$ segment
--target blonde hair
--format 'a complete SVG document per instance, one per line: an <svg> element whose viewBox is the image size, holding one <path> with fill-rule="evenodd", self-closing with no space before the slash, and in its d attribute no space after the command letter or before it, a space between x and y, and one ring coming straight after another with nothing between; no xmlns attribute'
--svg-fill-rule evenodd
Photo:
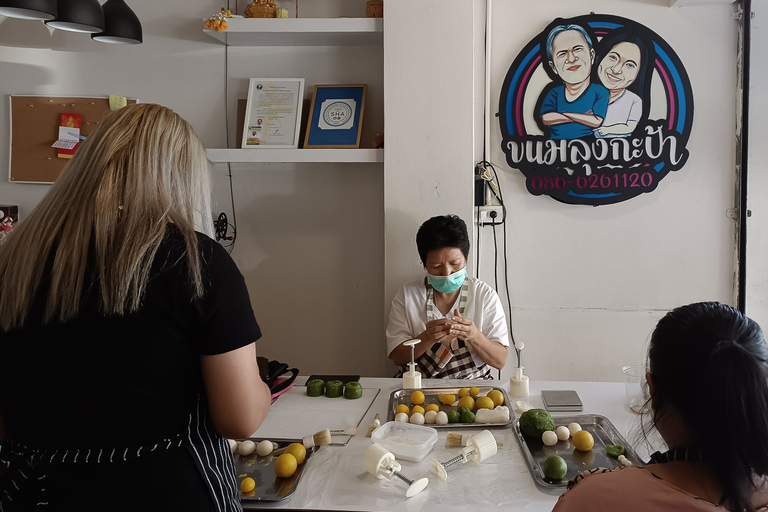
<svg viewBox="0 0 768 512"><path fill-rule="evenodd" d="M203 146L189 124L170 109L156 104L135 104L106 115L93 134L83 143L39 205L9 235L0 249L0 327L5 330L23 327L41 284L41 274L46 271L50 286L45 302L43 321L63 321L77 316L86 279L86 268L91 240L95 249L95 273L91 280L99 282L101 307L105 314L122 314L137 311L141 303L154 257L166 233L166 223L174 223L185 240L190 282L197 297L203 294L200 257L195 229L212 236L210 168Z"/></svg>

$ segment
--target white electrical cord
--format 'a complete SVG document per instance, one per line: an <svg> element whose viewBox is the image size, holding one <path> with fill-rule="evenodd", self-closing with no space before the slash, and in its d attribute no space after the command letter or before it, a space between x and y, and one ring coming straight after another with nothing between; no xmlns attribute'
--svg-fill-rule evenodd
<svg viewBox="0 0 768 512"><path fill-rule="evenodd" d="M490 128L491 124L490 95L491 73L491 24L492 0L486 0L486 16L485 39L485 96L484 100L485 116L485 132L484 149L485 159L490 161L492 159L490 155ZM487 174L487 169L484 170Z"/></svg>

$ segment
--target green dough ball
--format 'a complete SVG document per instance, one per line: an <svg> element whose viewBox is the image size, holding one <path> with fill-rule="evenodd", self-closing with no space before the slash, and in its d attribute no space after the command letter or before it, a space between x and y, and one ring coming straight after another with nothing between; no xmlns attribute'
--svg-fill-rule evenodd
<svg viewBox="0 0 768 512"><path fill-rule="evenodd" d="M448 411L447 414L449 423L456 423L460 422L460 413L456 411Z"/></svg>
<svg viewBox="0 0 768 512"><path fill-rule="evenodd" d="M475 421L475 414L469 411L467 411L460 414L460 419L462 423L474 423Z"/></svg>
<svg viewBox="0 0 768 512"><path fill-rule="evenodd" d="M552 455L545 460L542 467L545 477L555 480L562 480L565 476L567 472L567 464L563 458L557 455Z"/></svg>
<svg viewBox="0 0 768 512"><path fill-rule="evenodd" d="M342 381L336 380L326 382L325 396L330 398L334 398L342 396L343 392L344 385L343 385Z"/></svg>
<svg viewBox="0 0 768 512"><path fill-rule="evenodd" d="M460 406L462 407L458 407L456 411L461 415L462 414L468 412L472 412L465 406Z"/></svg>
<svg viewBox="0 0 768 512"><path fill-rule="evenodd" d="M532 409L523 413L519 420L520 431L527 436L534 438L540 439L543 433L548 430L553 431L555 430L555 426L551 416L546 410L540 409Z"/></svg>
<svg viewBox="0 0 768 512"><path fill-rule="evenodd" d="M346 385L344 394L345 398L350 399L357 399L362 397L363 392L362 385L358 382L350 382Z"/></svg>
<svg viewBox="0 0 768 512"><path fill-rule="evenodd" d="M325 391L325 382L320 379L314 379L306 382L307 395L313 397L322 396Z"/></svg>

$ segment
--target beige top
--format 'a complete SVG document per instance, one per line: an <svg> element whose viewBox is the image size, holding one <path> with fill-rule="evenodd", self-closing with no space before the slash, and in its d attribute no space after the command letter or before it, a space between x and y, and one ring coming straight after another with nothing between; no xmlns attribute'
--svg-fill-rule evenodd
<svg viewBox="0 0 768 512"><path fill-rule="evenodd" d="M690 493L658 477L650 471L633 467L608 469L596 468L579 474L569 482L568 488L555 505L553 512L592 512L607 511L642 512L668 510L679 512L692 512L726 510L725 508ZM757 508L757 512L768 512L768 505Z"/></svg>

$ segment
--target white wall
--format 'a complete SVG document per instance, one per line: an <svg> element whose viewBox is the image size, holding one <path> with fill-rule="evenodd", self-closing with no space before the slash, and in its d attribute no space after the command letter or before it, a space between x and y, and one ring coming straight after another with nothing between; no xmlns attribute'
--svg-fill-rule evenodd
<svg viewBox="0 0 768 512"><path fill-rule="evenodd" d="M384 46L386 143L385 150L384 204L385 222L385 311L389 310L391 299L403 282L424 274L414 242L419 224L432 216L453 213L468 219L471 213L474 157L474 73L482 73L482 61L478 63L475 58L475 34L476 3L463 0L424 0L417 2L387 0L385 7L385 37ZM386 355L382 346L381 355Z"/></svg>
<svg viewBox="0 0 768 512"><path fill-rule="evenodd" d="M257 352L298 367L304 373L359 373L363 375L384 374L383 340L383 173L381 164L310 165L232 166L238 239L232 254L246 278L256 316L264 333ZM228 86L230 139L234 138L237 98L245 98L248 77L305 76L307 85L306 98L311 98L314 83L370 83L361 145L369 148L373 133L383 130L382 48L313 48L297 49L230 48L228 74L225 68L225 46L202 32L202 19L214 14L221 5L205 0L165 0L161 6L154 0L130 0L129 4L142 21L145 43L135 46L113 46L92 41L87 35L48 30L41 22L0 18L0 94L3 98L0 123L0 203L19 204L22 220L50 187L7 182L8 142L8 95L125 95L170 106L192 124L207 147L226 147L225 91ZM301 0L301 17L364 16L365 4L354 0ZM233 219L227 166L215 166L214 177L215 208ZM278 2L293 11L294 2ZM240 12L249 2L239 1Z"/></svg>
<svg viewBox="0 0 768 512"><path fill-rule="evenodd" d="M766 123L766 110L768 103L768 92L764 85L768 80L768 63L763 56L768 48L768 10L763 2L753 1L753 9L755 16L752 20L752 46L750 100L748 183L748 207L752 214L747 223L747 249L746 262L747 268L746 313L764 328L768 329L768 257L768 209L765 204L765 200L768 196L768 176L765 171L768 160L768 147L765 143L768 138L768 123Z"/></svg>

